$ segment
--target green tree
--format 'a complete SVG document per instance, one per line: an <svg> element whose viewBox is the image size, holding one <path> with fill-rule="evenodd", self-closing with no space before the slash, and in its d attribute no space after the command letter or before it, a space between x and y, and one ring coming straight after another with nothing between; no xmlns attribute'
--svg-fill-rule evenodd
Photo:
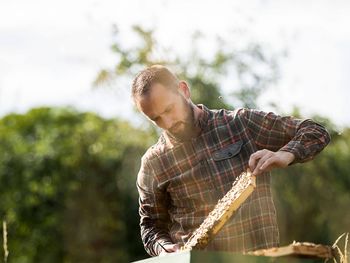
<svg viewBox="0 0 350 263"><path fill-rule="evenodd" d="M134 47L125 47L119 36L118 28L114 25L114 42L111 48L116 58L116 65L111 69L102 69L98 74L94 82L94 86L115 86L121 89L121 83L130 86L131 80L141 69L154 64L161 64L172 68L177 75L188 82L191 88L192 100L196 103L202 103L211 108L233 108L239 106L255 108L258 96L270 85L276 82L279 77L279 64L283 52L272 52L267 46L251 41L244 47L239 47L220 38L216 40L216 48L211 56L206 56L200 52L200 46L208 41L201 32L195 32L191 37L191 45L187 54L177 54L173 49L162 47L154 37L154 30L147 30L139 26L134 26L133 31L139 39L139 45ZM229 91L223 90L221 86L224 76L229 82Z"/></svg>
<svg viewBox="0 0 350 263"><path fill-rule="evenodd" d="M302 165L298 164L292 166L287 169L279 170L273 172L273 186L277 209L281 234L281 243L284 244L290 243L294 240L303 241L308 241L332 245L338 236L345 232L350 232L350 211L349 207L350 201L350 193L348 190L350 186L350 165L350 128L345 128L343 132L339 134L329 120L322 118L324 122L331 132L332 140L329 146L318 156L312 161Z"/></svg>
<svg viewBox="0 0 350 263"><path fill-rule="evenodd" d="M0 173L0 216L8 222L10 262L116 262L126 262L132 259L145 256L140 240L136 238L137 212L136 192L134 184L139 165L140 157L152 140L149 134L131 127L128 123L116 120L106 120L92 113L79 113L71 109L39 108L22 115L14 114L9 115L0 120L0 150L1 154Z"/></svg>

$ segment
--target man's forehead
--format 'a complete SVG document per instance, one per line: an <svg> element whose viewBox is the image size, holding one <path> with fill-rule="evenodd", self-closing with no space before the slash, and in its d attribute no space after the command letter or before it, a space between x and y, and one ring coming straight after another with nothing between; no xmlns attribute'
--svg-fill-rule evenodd
<svg viewBox="0 0 350 263"><path fill-rule="evenodd" d="M145 114L150 117L151 116L157 115L161 113L171 104L178 94L172 89L164 86L165 85L159 84L158 83L154 85L151 88L148 93L143 95L138 98L138 106L139 110L143 112Z"/></svg>
<svg viewBox="0 0 350 263"><path fill-rule="evenodd" d="M177 90L172 87L167 87L160 83L154 83L150 88L148 92L144 94L139 96L139 101L141 101L144 103L151 103L151 104L160 102L160 101L169 99L170 98L177 94Z"/></svg>

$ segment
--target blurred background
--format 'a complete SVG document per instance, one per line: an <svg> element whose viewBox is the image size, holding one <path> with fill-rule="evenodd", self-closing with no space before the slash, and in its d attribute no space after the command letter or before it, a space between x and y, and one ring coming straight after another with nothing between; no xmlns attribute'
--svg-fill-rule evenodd
<svg viewBox="0 0 350 263"><path fill-rule="evenodd" d="M134 109L130 96L131 81L138 71L151 64L166 64L190 84L194 102L204 104L211 108L228 108L248 107L306 118L313 118L327 127L333 139L330 144L313 162L273 171L273 187L281 235L281 246L297 241L331 244L344 232L350 232L350 137L349 90L350 76L350 1L285 1L254 0L246 1L204 1L136 0L122 1L102 0L48 1L0 0L0 220L6 222L8 262L127 262L148 257L142 246L139 233L138 198L135 183L141 157L147 148L155 142L160 132Z"/></svg>

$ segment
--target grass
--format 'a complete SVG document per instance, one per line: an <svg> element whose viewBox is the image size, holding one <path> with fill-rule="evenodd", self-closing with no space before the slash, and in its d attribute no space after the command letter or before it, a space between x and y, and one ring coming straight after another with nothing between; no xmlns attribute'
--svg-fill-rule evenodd
<svg viewBox="0 0 350 263"><path fill-rule="evenodd" d="M5 219L3 222L3 241L4 257L4 262L7 263L8 253L9 255L7 244L7 225Z"/></svg>
<svg viewBox="0 0 350 263"><path fill-rule="evenodd" d="M334 263L338 263L337 258L339 261L339 263L349 263L348 259L349 255L348 251L348 247L349 233L343 233L343 234L339 236L332 246L332 248L334 251L336 255L333 259ZM343 252L340 248L338 244L339 242L344 236L345 237L344 246Z"/></svg>

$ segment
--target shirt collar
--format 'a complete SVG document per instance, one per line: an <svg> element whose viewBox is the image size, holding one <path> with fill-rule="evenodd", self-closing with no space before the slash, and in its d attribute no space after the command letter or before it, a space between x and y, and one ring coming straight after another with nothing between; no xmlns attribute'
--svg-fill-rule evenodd
<svg viewBox="0 0 350 263"><path fill-rule="evenodd" d="M208 122L209 119L212 113L211 112L206 106L202 104L198 104L197 107L201 109L201 111L196 121L196 125L198 125L201 129L202 133L204 131L207 126Z"/></svg>

